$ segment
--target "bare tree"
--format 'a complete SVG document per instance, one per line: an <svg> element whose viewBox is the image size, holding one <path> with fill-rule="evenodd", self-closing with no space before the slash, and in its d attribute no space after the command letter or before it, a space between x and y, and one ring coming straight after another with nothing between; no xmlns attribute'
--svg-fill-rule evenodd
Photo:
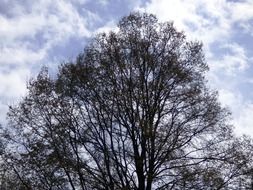
<svg viewBox="0 0 253 190"><path fill-rule="evenodd" d="M5 139L12 143L7 146L5 158L26 189L104 189L108 190L125 189L147 190L156 189L215 189L234 188L239 187L236 180L248 169L251 158L251 141L236 139L233 135L231 126L226 124L229 113L221 107L217 100L217 93L209 90L206 86L205 73L208 68L202 50L202 44L198 42L188 42L182 32L177 32L172 23L159 23L154 15L133 13L119 21L118 31L98 35L85 49L84 53L80 54L74 63L67 63L61 66L56 79L51 79L45 67L36 79L31 81L28 87L29 93L18 106L10 108L9 117L9 131Z"/></svg>

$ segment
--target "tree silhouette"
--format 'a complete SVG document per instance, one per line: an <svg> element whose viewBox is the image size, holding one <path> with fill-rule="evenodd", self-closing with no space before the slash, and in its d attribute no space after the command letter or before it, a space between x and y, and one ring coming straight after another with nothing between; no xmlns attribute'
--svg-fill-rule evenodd
<svg viewBox="0 0 253 190"><path fill-rule="evenodd" d="M108 190L123 189L149 190L154 189L209 189L238 188L238 180L245 170L249 171L251 157L251 140L234 138L232 128L227 124L228 112L222 108L217 100L217 93L208 89L204 75L208 68L203 55L201 43L187 41L185 35L175 29L172 23L159 23L155 15L133 13L119 21L117 32L104 33L97 36L77 58L75 62L63 64L59 69L56 79L51 79L46 68L42 69L36 80L32 80L28 86L29 93L17 106L11 107L8 115L9 121L9 130L4 137L9 143L5 151L4 158L9 169L25 189L104 189Z"/></svg>

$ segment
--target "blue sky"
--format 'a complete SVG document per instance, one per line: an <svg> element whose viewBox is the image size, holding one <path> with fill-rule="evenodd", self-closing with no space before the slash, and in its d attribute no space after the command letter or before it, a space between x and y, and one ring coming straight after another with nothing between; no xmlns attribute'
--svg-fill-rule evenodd
<svg viewBox="0 0 253 190"><path fill-rule="evenodd" d="M34 1L28 0L0 0L0 115L0 122L5 123L5 115L8 109L8 105L16 104L26 93L26 85L28 80L36 75L42 66L48 66L54 71L59 64L65 61L72 60L79 54L94 35L102 31L114 30L119 19L135 10L156 14L160 21L173 21L177 29L186 33L188 40L198 40L203 42L207 62L210 68L207 78L209 81L208 85L213 89L219 91L219 98L223 106L229 107L233 115L231 121L235 126L237 134L245 133L253 136L253 13L253 0L144 0L38 0Z"/></svg>

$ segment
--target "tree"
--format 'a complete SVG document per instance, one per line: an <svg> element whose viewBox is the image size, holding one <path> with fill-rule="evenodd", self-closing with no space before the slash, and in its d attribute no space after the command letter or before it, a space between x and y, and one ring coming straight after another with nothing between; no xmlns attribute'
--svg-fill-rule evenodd
<svg viewBox="0 0 253 190"><path fill-rule="evenodd" d="M97 36L77 58L75 62L63 64L59 69L56 79L51 79L46 68L42 69L36 80L31 81L28 87L29 92L19 105L10 108L8 115L10 129L4 137L10 143L7 147L3 158L26 189L109 189L135 189L140 190L163 189L207 189L238 188L237 179L250 169L251 153L251 140L234 138L231 126L227 124L228 112L220 106L217 100L217 93L210 90L206 87L205 73L208 69L202 50L202 44L198 42L188 42L182 32L177 32L172 23L159 23L155 15L133 13L119 21L118 32L103 33Z"/></svg>

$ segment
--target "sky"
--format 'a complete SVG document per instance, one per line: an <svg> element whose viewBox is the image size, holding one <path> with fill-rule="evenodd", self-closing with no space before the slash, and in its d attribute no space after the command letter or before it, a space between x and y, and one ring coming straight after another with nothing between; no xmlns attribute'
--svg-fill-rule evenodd
<svg viewBox="0 0 253 190"><path fill-rule="evenodd" d="M110 31L115 29L118 21L131 12L137 11L155 14L160 22L173 21L177 30L185 32L188 40L199 41L203 42L206 59L210 69L207 74L208 86L219 93L219 100L223 106L229 108L232 113L231 123L235 126L235 131L237 135L245 134L253 136L253 12L253 0L54 0L0 0L0 123L5 124L8 106L17 104L27 92L26 87L29 80L37 75L41 67L46 66L54 72L61 63L74 59L97 33Z"/></svg>

